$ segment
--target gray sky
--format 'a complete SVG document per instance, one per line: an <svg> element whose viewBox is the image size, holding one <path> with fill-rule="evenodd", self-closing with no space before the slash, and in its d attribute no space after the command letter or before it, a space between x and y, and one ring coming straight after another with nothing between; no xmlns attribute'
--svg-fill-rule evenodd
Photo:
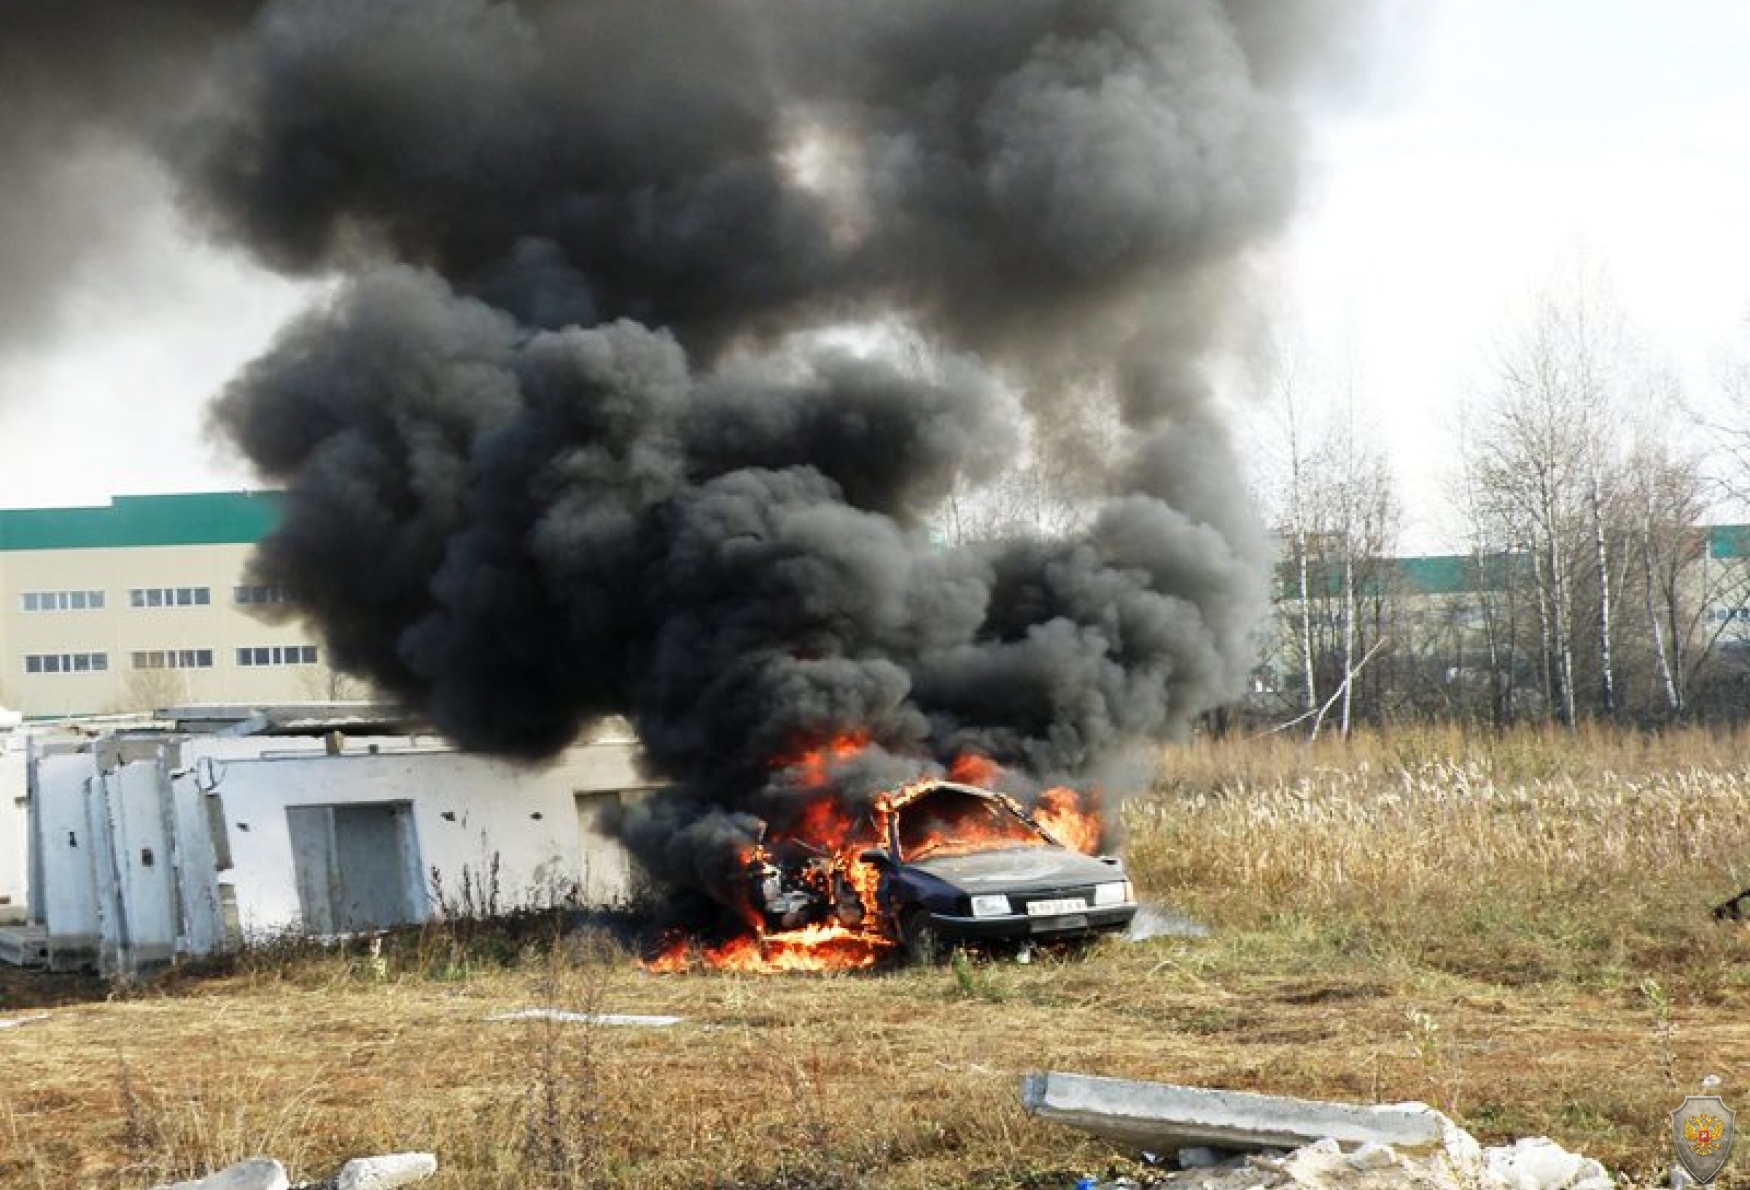
<svg viewBox="0 0 1750 1190"><path fill-rule="evenodd" d="M276 329L319 291L314 285L289 283L228 252L221 252L192 238L173 211L166 183L144 159L105 161L106 176L133 198L131 235L116 236L102 260L86 263L84 283L75 286L47 332L28 347L0 355L0 507L45 506L106 502L111 495L241 488L255 483L237 455L208 436L205 413L208 401L237 369L265 346Z"/></svg>
<svg viewBox="0 0 1750 1190"><path fill-rule="evenodd" d="M1461 399L1488 382L1490 353L1528 294L1579 252L1607 270L1632 321L1699 395L1709 386L1711 360L1750 316L1750 44L1750 7L1739 0L1592 0L1397 0L1410 18L1380 47L1377 76L1334 117L1320 117L1303 211L1273 262L1270 289L1309 350L1353 387L1358 411L1388 446L1409 514L1406 546L1437 550L1455 542L1440 505ZM194 241L180 229L161 187L144 186L133 231L76 295L52 335L0 360L0 507L100 502L115 494L249 486L248 471L205 433L205 402L314 292Z"/></svg>

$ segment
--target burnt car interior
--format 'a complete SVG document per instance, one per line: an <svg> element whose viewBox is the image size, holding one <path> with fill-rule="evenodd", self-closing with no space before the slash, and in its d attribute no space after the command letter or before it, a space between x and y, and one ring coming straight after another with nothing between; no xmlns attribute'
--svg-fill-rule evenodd
<svg viewBox="0 0 1750 1190"><path fill-rule="evenodd" d="M909 863L933 856L939 858L1014 847L1047 846L1054 842L1036 826L992 798L940 785L923 798L896 811L900 862Z"/></svg>

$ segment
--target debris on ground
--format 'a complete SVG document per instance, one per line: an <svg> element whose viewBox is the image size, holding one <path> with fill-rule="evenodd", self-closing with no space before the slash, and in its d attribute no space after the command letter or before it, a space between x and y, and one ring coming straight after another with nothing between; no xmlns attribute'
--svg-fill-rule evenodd
<svg viewBox="0 0 1750 1190"><path fill-rule="evenodd" d="M312 1183L302 1183L294 1190L394 1190L432 1177L437 1171L437 1158L431 1153L411 1152L358 1158L348 1161L333 1179ZM293 1190L282 1163L272 1158L254 1157L198 1179L155 1188L159 1190Z"/></svg>
<svg viewBox="0 0 1750 1190"><path fill-rule="evenodd" d="M430 1177L436 1173L437 1163L434 1154L414 1152L353 1159L343 1167L335 1182L335 1190L392 1190Z"/></svg>
<svg viewBox="0 0 1750 1190"><path fill-rule="evenodd" d="M550 1020L560 1022L608 1026L666 1028L682 1022L685 1018L677 1016L604 1013L584 1013L548 1008L529 1008L511 1012L496 1014L483 1018L489 1022L524 1020Z"/></svg>
<svg viewBox="0 0 1750 1190"><path fill-rule="evenodd" d="M1512 1145L1483 1149L1483 1160L1489 1176L1510 1190L1609 1190L1613 1183L1609 1174L1599 1162L1567 1151L1547 1138L1522 1138Z"/></svg>
<svg viewBox="0 0 1750 1190"><path fill-rule="evenodd" d="M1454 1128L1455 1135L1431 1149L1405 1149L1369 1142L1347 1149L1334 1139L1325 1138L1287 1153L1226 1153L1215 1163L1166 1172L1147 1179L1151 1186L1198 1190L1583 1190L1613 1190L1615 1183L1599 1162L1568 1152L1546 1138L1525 1139L1503 1148L1482 1148L1466 1133Z"/></svg>
<svg viewBox="0 0 1750 1190"><path fill-rule="evenodd" d="M7 1019L0 1019L0 1029L7 1029L14 1028L31 1023L49 1019L48 1014L38 1014L26 1017Z"/></svg>
<svg viewBox="0 0 1750 1190"><path fill-rule="evenodd" d="M155 1190L287 1190L289 1182L284 1166L274 1158L256 1157L238 1163L199 1179L159 1187Z"/></svg>
<svg viewBox="0 0 1750 1190"><path fill-rule="evenodd" d="M1600 1162L1569 1152L1548 1138L1525 1138L1506 1146L1485 1148L1447 1117L1423 1104L1356 1105L1053 1073L1025 1077L1022 1098L1029 1113L1153 1153L1177 1152L1179 1168L1148 1178L1150 1185L1200 1190L1614 1190L1614 1180ZM1309 1138L1323 1121L1332 1134Z"/></svg>

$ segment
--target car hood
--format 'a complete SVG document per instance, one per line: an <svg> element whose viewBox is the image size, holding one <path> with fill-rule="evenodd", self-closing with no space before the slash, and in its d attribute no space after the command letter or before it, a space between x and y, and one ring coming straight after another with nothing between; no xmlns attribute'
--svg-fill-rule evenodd
<svg viewBox="0 0 1750 1190"><path fill-rule="evenodd" d="M1022 847L939 858L927 858L905 865L971 893L988 893L1043 890L1125 879L1122 867L1080 853L1057 847Z"/></svg>

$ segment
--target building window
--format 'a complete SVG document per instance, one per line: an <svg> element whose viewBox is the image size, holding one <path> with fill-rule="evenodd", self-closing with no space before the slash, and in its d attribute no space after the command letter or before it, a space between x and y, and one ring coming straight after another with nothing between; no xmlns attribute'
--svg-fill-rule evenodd
<svg viewBox="0 0 1750 1190"><path fill-rule="evenodd" d="M40 612L102 610L105 606L105 594L100 590L25 592L21 595L23 612Z"/></svg>
<svg viewBox="0 0 1750 1190"><path fill-rule="evenodd" d="M298 602L295 596L287 587L273 585L243 585L234 588L234 602L240 605L289 604Z"/></svg>
<svg viewBox="0 0 1750 1190"><path fill-rule="evenodd" d="M71 653L59 654L25 655L25 673L30 674L70 674L100 672L108 672L108 659L106 653Z"/></svg>
<svg viewBox="0 0 1750 1190"><path fill-rule="evenodd" d="M153 608L209 605L211 601L210 587L157 587L131 589L129 594L131 606L135 608Z"/></svg>
<svg viewBox="0 0 1750 1190"><path fill-rule="evenodd" d="M212 668L214 661L214 652L210 649L136 651L132 655L133 668L140 670L175 669L203 669Z"/></svg>
<svg viewBox="0 0 1750 1190"><path fill-rule="evenodd" d="M292 645L242 648L237 649L237 665L245 667L257 667L303 665L314 665L318 663L318 651L315 645Z"/></svg>

